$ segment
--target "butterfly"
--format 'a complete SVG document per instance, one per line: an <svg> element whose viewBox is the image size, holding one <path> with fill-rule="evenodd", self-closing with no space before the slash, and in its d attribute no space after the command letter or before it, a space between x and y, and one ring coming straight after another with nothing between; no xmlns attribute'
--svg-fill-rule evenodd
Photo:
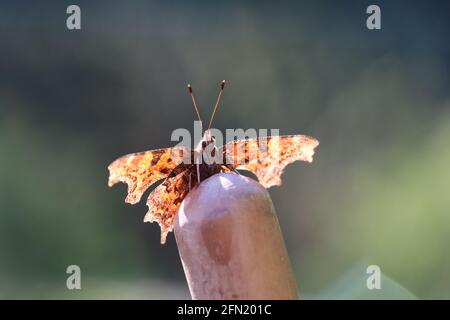
<svg viewBox="0 0 450 320"><path fill-rule="evenodd" d="M108 183L110 187L121 181L128 185L128 193L125 203L135 204L139 202L144 192L151 186L159 181L164 180L149 195L147 201L148 211L144 218L144 222L157 222L161 228L161 244L165 243L167 234L173 230L174 219L183 200L189 192L207 178L219 173L227 172L239 174L237 169L251 171L265 188L281 185L281 176L285 167L292 162L299 160L312 162L315 149L319 143L315 138L304 135L293 135L258 137L231 141L220 147L216 146L214 137L210 130L213 119L218 107L225 85L225 79L220 84L220 90L209 122L208 129L204 131L202 138L194 150L184 147L165 148L129 154L121 157L111 163L108 167L110 175ZM191 85L187 86L200 124L201 119Z"/></svg>

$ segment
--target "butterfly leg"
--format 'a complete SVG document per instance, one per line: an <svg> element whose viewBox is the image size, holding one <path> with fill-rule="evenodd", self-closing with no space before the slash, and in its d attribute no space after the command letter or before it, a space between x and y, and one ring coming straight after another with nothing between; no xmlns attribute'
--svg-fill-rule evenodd
<svg viewBox="0 0 450 320"><path fill-rule="evenodd" d="M223 167L224 169L232 172L236 174L241 175L240 173L234 166L230 165L223 165Z"/></svg>
<svg viewBox="0 0 450 320"><path fill-rule="evenodd" d="M200 184L200 171L199 164L198 162L196 166L197 176L198 184Z"/></svg>
<svg viewBox="0 0 450 320"><path fill-rule="evenodd" d="M198 153L196 153L195 160L196 167L196 171L198 183L199 186L200 183L200 160L201 155Z"/></svg>
<svg viewBox="0 0 450 320"><path fill-rule="evenodd" d="M191 173L189 173L189 193L191 190Z"/></svg>

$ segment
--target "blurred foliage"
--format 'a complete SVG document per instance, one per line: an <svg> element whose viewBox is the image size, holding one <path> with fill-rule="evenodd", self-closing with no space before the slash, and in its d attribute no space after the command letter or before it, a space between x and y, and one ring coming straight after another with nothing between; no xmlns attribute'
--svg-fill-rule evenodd
<svg viewBox="0 0 450 320"><path fill-rule="evenodd" d="M352 0L338 6L332 1L303 1L270 4L198 2L194 4L154 2L78 1L82 11L82 31L68 31L65 27L67 1L30 3L21 1L0 3L0 298L184 298L189 296L172 235L165 246L159 246L159 227L141 223L147 208L144 203L134 206L124 204L126 186L107 188L107 164L122 154L173 145L169 137L174 128L192 129L193 112L185 86L188 81L193 84L203 116L208 116L221 79L229 81L215 124L216 128L279 128L282 134L305 133L321 140L313 164L297 163L288 167L282 187L270 189L302 296L330 298L450 298L450 260L447 247L450 240L450 181L448 140L450 136L450 57L448 2L436 1L433 7L424 1L381 2L383 30L375 32L365 29L366 3ZM363 292L365 266L360 261L381 266L387 291ZM77 292L66 290L66 266L78 263L82 270L82 290Z"/></svg>
<svg viewBox="0 0 450 320"><path fill-rule="evenodd" d="M414 300L416 297L412 293L382 273L380 281L381 285L379 289L374 289L368 290L366 283L368 275L365 271L369 264L365 264L357 263L344 273L328 287L313 299L341 299L339 300L347 299L366 300L389 299Z"/></svg>

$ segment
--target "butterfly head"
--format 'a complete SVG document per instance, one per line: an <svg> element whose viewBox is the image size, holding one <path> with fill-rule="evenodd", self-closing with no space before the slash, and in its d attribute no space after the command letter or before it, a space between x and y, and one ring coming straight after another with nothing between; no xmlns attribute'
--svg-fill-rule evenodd
<svg viewBox="0 0 450 320"><path fill-rule="evenodd" d="M208 146L213 147L215 147L215 139L212 135L210 130L209 129L205 131L202 138L198 144L196 148L196 149L199 153L208 148ZM212 145L212 146L209 145L213 144Z"/></svg>

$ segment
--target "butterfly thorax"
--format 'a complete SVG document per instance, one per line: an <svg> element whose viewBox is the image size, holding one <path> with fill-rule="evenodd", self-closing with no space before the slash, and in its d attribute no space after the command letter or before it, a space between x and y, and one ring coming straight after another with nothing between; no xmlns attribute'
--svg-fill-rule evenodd
<svg viewBox="0 0 450 320"><path fill-rule="evenodd" d="M209 146L211 146L209 148L213 147L216 149L217 149L215 145L215 140L213 136L212 137L211 132L210 130L206 130L204 133L202 138L197 145L195 149L196 152L199 153L203 153L204 150ZM213 144L212 145L212 146L209 145Z"/></svg>

